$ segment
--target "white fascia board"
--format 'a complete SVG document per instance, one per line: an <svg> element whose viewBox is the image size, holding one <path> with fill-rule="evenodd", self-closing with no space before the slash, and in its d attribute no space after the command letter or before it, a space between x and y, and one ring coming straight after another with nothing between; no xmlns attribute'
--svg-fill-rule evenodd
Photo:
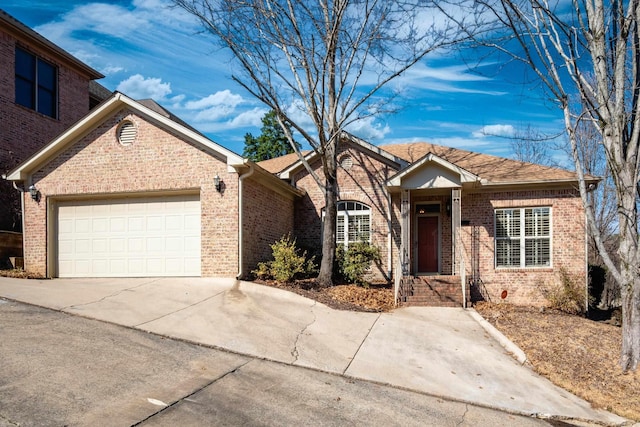
<svg viewBox="0 0 640 427"><path fill-rule="evenodd" d="M343 131L341 137L347 140L351 143L359 146L391 162L398 164L402 168L407 167L408 162L378 147L352 135ZM297 161L279 173L280 178L285 179L289 179L292 172L296 170L301 166L302 162L298 159ZM317 154L315 150L310 151L304 158L307 162L311 161Z"/></svg>
<svg viewBox="0 0 640 427"><path fill-rule="evenodd" d="M85 135L90 131L104 118L121 108L125 105L138 112L145 115L180 134L194 142L204 146L210 150L220 153L225 159L229 167L244 164L244 159L240 156L214 142L202 135L150 109L117 91L113 96L68 129L8 174L6 179L13 181L23 181L27 179L29 173L71 143Z"/></svg>
<svg viewBox="0 0 640 427"><path fill-rule="evenodd" d="M392 162L399 164L401 169L409 165L408 162L378 147L347 132L343 132L343 137L349 141L358 145Z"/></svg>
<svg viewBox="0 0 640 427"><path fill-rule="evenodd" d="M298 158L294 163L279 173L278 176L282 179L289 180L292 173L302 166L302 161ZM308 164L317 154L315 150L312 150L303 157Z"/></svg>
<svg viewBox="0 0 640 427"><path fill-rule="evenodd" d="M165 116L137 102L123 94L118 93L122 101L127 105L143 114L148 116L166 126L172 129L191 140L204 146L220 154L225 157L228 166L241 165L245 163L243 157L216 143L205 136L176 122Z"/></svg>
<svg viewBox="0 0 640 427"><path fill-rule="evenodd" d="M26 160L7 175L7 179L13 181L22 181L26 179L29 172L33 170L39 165L63 149L68 142L76 140L86 134L93 129L98 118L114 112L119 108L119 104L117 94L115 95L73 125Z"/></svg>
<svg viewBox="0 0 640 427"><path fill-rule="evenodd" d="M421 168L428 163L433 162L451 171L460 175L460 183L479 182L481 181L480 177L458 166L431 153L429 153L417 161L407 168L399 172L388 180L386 184L389 187L401 187L401 184L404 177Z"/></svg>

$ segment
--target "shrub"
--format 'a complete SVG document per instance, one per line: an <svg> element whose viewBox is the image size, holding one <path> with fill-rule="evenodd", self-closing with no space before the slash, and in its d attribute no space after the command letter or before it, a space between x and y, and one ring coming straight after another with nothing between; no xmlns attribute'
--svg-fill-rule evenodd
<svg viewBox="0 0 640 427"><path fill-rule="evenodd" d="M272 278L279 282L290 282L297 278L315 273L316 267L313 257L307 260L307 256L306 251L301 254L296 246L296 241L288 235L282 237L280 240L271 245L273 260L271 261L258 263L258 268L252 272L259 278L262 279Z"/></svg>
<svg viewBox="0 0 640 427"><path fill-rule="evenodd" d="M335 270L340 277L349 282L367 287L369 283L364 280L364 275L373 262L380 262L380 250L375 246L371 245L367 242L357 242L349 244L347 251L344 249L344 245L340 244L337 246L335 259L336 265Z"/></svg>
<svg viewBox="0 0 640 427"><path fill-rule="evenodd" d="M560 280L551 284L547 284L541 288L542 293L549 303L550 308L556 309L571 314L580 314L586 312L585 289L584 282L580 277L572 275L562 266L559 270Z"/></svg>

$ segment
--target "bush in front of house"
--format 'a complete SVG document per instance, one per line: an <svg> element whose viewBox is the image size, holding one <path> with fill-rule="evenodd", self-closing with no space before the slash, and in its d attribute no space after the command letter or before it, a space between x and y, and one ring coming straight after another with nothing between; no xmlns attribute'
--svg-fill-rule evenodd
<svg viewBox="0 0 640 427"><path fill-rule="evenodd" d="M541 287L542 294L548 302L550 308L565 312L571 314L581 314L586 312L587 307L584 280L577 276L571 275L564 267L560 267L559 272L559 281L550 284L548 283Z"/></svg>
<svg viewBox="0 0 640 427"><path fill-rule="evenodd" d="M336 267L334 270L337 274L339 278L351 283L357 284L363 286L368 287L368 282L364 279L364 275L373 263L380 261L380 251L378 247L372 245L367 242L357 242L349 244L346 251L343 244L337 245L335 259Z"/></svg>
<svg viewBox="0 0 640 427"><path fill-rule="evenodd" d="M258 268L252 272L258 279L274 279L279 282L290 282L298 278L307 277L315 273L317 268L314 262L314 256L307 260L307 255L306 251L300 252L296 245L296 240L287 235L282 237L280 240L271 245L273 260L266 262L258 263Z"/></svg>

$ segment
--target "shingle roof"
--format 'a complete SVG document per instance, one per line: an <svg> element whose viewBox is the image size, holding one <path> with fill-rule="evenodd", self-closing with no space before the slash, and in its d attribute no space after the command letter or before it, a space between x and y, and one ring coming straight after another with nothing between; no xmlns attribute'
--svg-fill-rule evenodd
<svg viewBox="0 0 640 427"><path fill-rule="evenodd" d="M572 181L577 179L575 173L567 170L518 161L500 157L443 146L427 143L410 143L408 144L392 144L379 146L380 148L405 160L412 163L431 153L472 173L492 183L525 183L561 181Z"/></svg>
<svg viewBox="0 0 640 427"><path fill-rule="evenodd" d="M280 172L293 164L298 161L298 157L296 153L293 153L263 161L257 162L257 164L266 170L274 174L276 174ZM311 151L307 150L302 150L302 154L304 157L306 155Z"/></svg>
<svg viewBox="0 0 640 427"><path fill-rule="evenodd" d="M468 171L489 183L500 184L531 183L541 183L559 181L576 181L577 177L575 173L567 170L514 160L440 145L420 142L416 143L380 145L379 148L410 163L414 163L430 153L435 155ZM298 159L296 154L290 154L258 163L262 167L272 173L278 173L295 163ZM587 180L598 180L594 177L587 176Z"/></svg>

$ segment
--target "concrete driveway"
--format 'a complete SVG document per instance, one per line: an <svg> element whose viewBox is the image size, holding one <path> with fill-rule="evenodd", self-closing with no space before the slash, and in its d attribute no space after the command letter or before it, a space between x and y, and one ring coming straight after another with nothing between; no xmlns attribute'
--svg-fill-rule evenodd
<svg viewBox="0 0 640 427"><path fill-rule="evenodd" d="M233 352L395 386L428 394L522 414L599 422L611 425L621 424L628 421L604 411L594 409L585 401L554 385L514 359L478 322L472 310L449 308L402 308L389 313L362 313L334 310L314 301L286 291L231 279L177 278L31 280L0 278L0 296L11 299L227 350Z"/></svg>

